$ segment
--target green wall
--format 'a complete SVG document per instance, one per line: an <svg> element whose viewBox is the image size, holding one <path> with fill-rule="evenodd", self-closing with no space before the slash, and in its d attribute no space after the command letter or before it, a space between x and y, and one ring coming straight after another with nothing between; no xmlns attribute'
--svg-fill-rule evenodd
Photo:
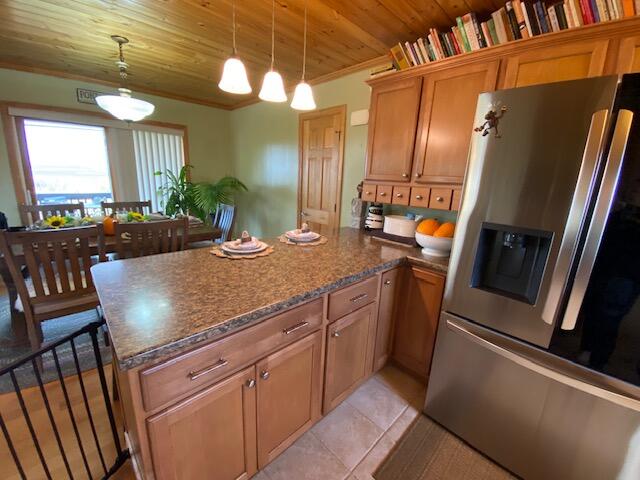
<svg viewBox="0 0 640 480"><path fill-rule="evenodd" d="M298 112L290 108L289 103L277 104L261 102L231 112L234 167L234 174L247 184L250 192L238 198L238 217L235 224L237 231L247 229L258 236L274 236L295 227L297 211L298 166ZM367 125L349 126L351 111L369 108L370 88L365 82L368 77L368 71L362 71L338 79L314 86L314 96L319 109L346 104L347 108L341 214L341 225L350 225L350 201L356 194L356 186L363 179L367 132Z"/></svg>
<svg viewBox="0 0 640 480"><path fill-rule="evenodd" d="M189 153L191 163L194 167L192 174L193 180L214 180L226 174L234 173L231 145L229 139L231 135L229 111L209 107L150 95L138 94L134 92L135 96L149 101L155 104L157 110L148 119L186 125L188 129ZM100 111L99 107L76 102L76 88L83 88L105 92L114 91L109 87L85 82L5 69L0 69L0 100L70 108L81 110ZM0 134L0 210L8 214L10 222L16 225L19 221L4 136ZM217 88L213 83L211 88Z"/></svg>

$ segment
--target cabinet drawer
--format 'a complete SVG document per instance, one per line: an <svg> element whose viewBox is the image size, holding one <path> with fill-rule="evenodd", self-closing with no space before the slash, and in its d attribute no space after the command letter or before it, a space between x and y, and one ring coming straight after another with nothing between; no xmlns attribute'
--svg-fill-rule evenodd
<svg viewBox="0 0 640 480"><path fill-rule="evenodd" d="M430 193L429 208L433 209L448 210L450 209L452 196L452 190L443 188L432 188Z"/></svg>
<svg viewBox="0 0 640 480"><path fill-rule="evenodd" d="M362 200L364 201L371 202L375 202L376 200L376 192L377 188L376 184L364 183L363 185L362 196Z"/></svg>
<svg viewBox="0 0 640 480"><path fill-rule="evenodd" d="M411 206L428 208L429 202L430 189L425 187L411 187L411 193L410 204Z"/></svg>
<svg viewBox="0 0 640 480"><path fill-rule="evenodd" d="M353 285L349 286L329 295L329 307L328 318L330 322L342 317L355 310L376 300L378 280L376 276Z"/></svg>
<svg viewBox="0 0 640 480"><path fill-rule="evenodd" d="M392 199L392 186L386 185L378 185L377 188L376 201L382 203L391 203Z"/></svg>
<svg viewBox="0 0 640 480"><path fill-rule="evenodd" d="M147 369L140 373L140 380L144 405L147 411L163 405L175 398L209 384L234 372L265 355L308 334L321 326L323 317L323 300L320 298L270 318L257 325Z"/></svg>
<svg viewBox="0 0 640 480"><path fill-rule="evenodd" d="M453 211L458 211L460 210L461 202L461 189L454 189L453 191L451 205L450 209Z"/></svg>
<svg viewBox="0 0 640 480"><path fill-rule="evenodd" d="M400 205L409 205L410 191L410 187L399 187L395 186L397 187L393 187L393 194L392 203Z"/></svg>

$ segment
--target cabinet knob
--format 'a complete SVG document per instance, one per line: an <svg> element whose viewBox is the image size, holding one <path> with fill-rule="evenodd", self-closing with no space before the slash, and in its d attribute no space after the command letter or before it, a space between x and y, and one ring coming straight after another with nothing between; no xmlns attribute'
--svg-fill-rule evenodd
<svg viewBox="0 0 640 480"><path fill-rule="evenodd" d="M391 280L385 280L384 283L384 285L390 285L392 283Z"/></svg>
<svg viewBox="0 0 640 480"><path fill-rule="evenodd" d="M249 379L251 380L247 380L245 384L247 388L249 388L250 389L255 387L256 383L254 379Z"/></svg>
<svg viewBox="0 0 640 480"><path fill-rule="evenodd" d="M418 178L422 177L422 173L417 172L416 174L415 172L415 177Z"/></svg>
<svg viewBox="0 0 640 480"><path fill-rule="evenodd" d="M441 202L443 202L444 198L440 196L438 196L437 198L436 196L436 201Z"/></svg>
<svg viewBox="0 0 640 480"><path fill-rule="evenodd" d="M367 195L371 195L372 192L368 191L366 191L365 194Z"/></svg>
<svg viewBox="0 0 640 480"><path fill-rule="evenodd" d="M339 337L340 335L338 331L334 331L336 332L333 332L331 336L335 338Z"/></svg>
<svg viewBox="0 0 640 480"><path fill-rule="evenodd" d="M381 196L382 197L386 196L386 192L382 192L378 194Z"/></svg>
<svg viewBox="0 0 640 480"><path fill-rule="evenodd" d="M262 371L260 374L261 379L266 380L270 377L270 373L267 371Z"/></svg>
<svg viewBox="0 0 640 480"><path fill-rule="evenodd" d="M409 175L407 173L403 173L402 176L404 178L408 178Z"/></svg>
<svg viewBox="0 0 640 480"><path fill-rule="evenodd" d="M396 196L398 198L402 198L403 196L403 194L401 193L397 193Z"/></svg>
<svg viewBox="0 0 640 480"><path fill-rule="evenodd" d="M423 196L421 195L416 195L415 199L416 198L418 200L422 200L423 198Z"/></svg>

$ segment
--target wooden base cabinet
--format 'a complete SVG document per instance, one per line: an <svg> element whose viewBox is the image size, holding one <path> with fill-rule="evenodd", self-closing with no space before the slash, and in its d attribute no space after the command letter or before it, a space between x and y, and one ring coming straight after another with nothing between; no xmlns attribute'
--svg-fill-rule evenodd
<svg viewBox="0 0 640 480"><path fill-rule="evenodd" d="M416 267L410 267L403 272L395 324L393 350L392 359L425 380L428 376L435 340L443 293L445 276Z"/></svg>
<svg viewBox="0 0 640 480"><path fill-rule="evenodd" d="M396 306L397 288L399 277L400 279L401 268L396 268L382 273L378 307L378 318L376 332L374 355L373 370L378 371L386 364L391 352L392 345L391 341L393 324Z"/></svg>
<svg viewBox="0 0 640 480"><path fill-rule="evenodd" d="M324 400L323 412L326 413L334 408L367 378L372 371L373 351L375 339L377 303L373 303L351 313L330 324L327 330L326 365Z"/></svg>
<svg viewBox="0 0 640 480"><path fill-rule="evenodd" d="M257 470L256 445L256 405L255 368L252 366L214 385L149 419L147 423L156 480L201 479L220 480L245 479L250 478Z"/></svg>
<svg viewBox="0 0 640 480"><path fill-rule="evenodd" d="M322 371L321 364L322 332L316 332L273 354L256 364L258 374L257 385L257 431L258 465L260 469L269 463L321 417L321 401Z"/></svg>

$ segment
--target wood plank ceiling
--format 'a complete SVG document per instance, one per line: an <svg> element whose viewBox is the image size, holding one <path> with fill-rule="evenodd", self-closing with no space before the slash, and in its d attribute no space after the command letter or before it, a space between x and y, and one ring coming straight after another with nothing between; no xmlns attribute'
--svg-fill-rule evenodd
<svg viewBox="0 0 640 480"><path fill-rule="evenodd" d="M231 95L221 91L217 86L223 63L231 51L231 0L2 0L0 4L0 67L26 70L76 78L91 79L107 85L116 85L118 78L115 64L117 49L109 35L116 34L128 37L131 43L125 47L125 57L130 66L130 87L134 90L225 108L234 108L250 102L257 97L262 76L269 66L270 42L271 0L236 0L237 36L238 52L247 67L254 94L247 96ZM308 43L307 80L316 81L372 64L388 53L388 47L399 41L414 40L432 27L447 28L454 24L455 17L471 11L487 13L501 6L501 0L308 0ZM284 76L288 90L298 82L301 74L304 0L276 0L276 68Z"/></svg>

